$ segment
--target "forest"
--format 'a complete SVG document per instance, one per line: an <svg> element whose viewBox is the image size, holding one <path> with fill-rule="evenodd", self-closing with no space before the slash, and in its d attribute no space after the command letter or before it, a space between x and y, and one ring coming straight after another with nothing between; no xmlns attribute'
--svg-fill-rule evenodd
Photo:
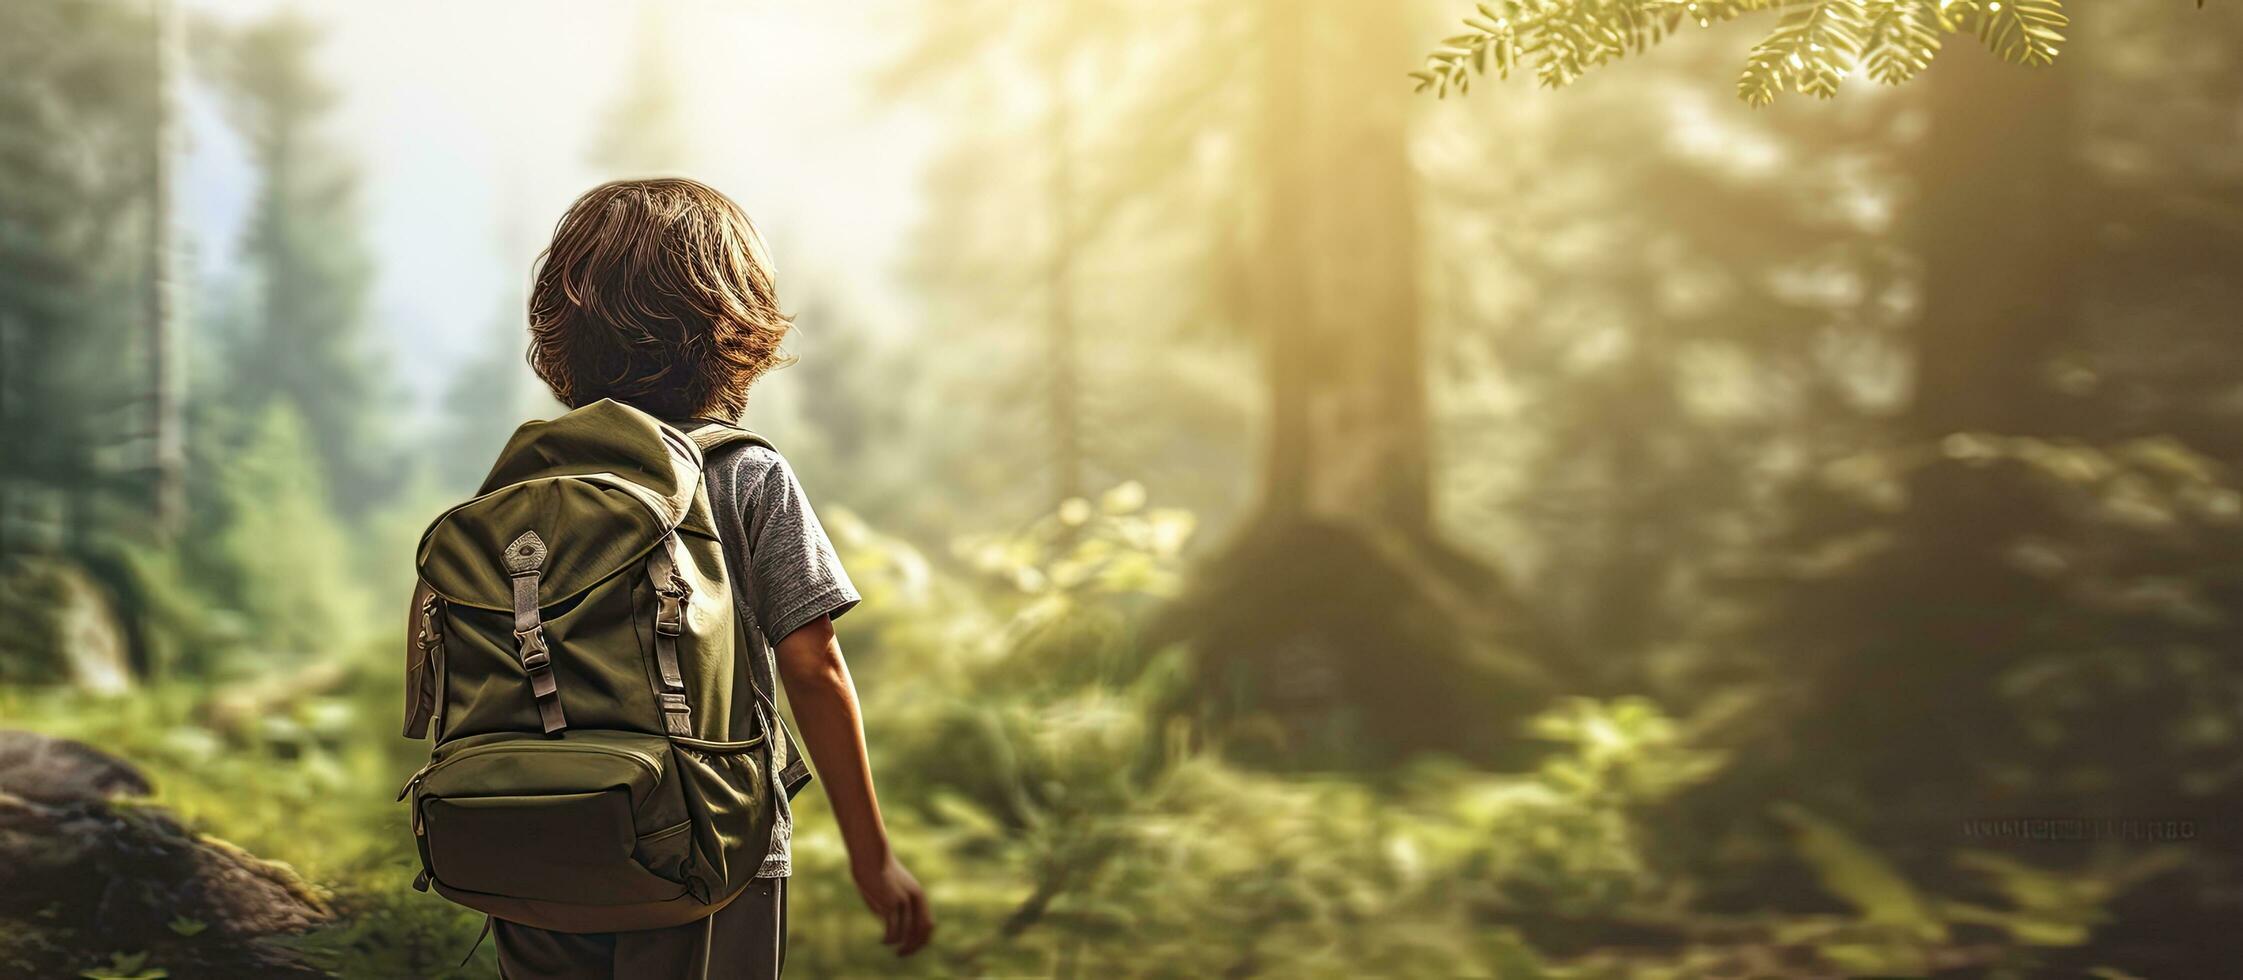
<svg viewBox="0 0 2243 980"><path fill-rule="evenodd" d="M409 887L420 865L397 791L429 747L397 736L414 544L431 517L472 493L517 424L561 413L524 362L528 270L567 201L604 178L682 173L734 194L771 239L798 361L758 384L746 420L787 454L865 600L841 621L889 826L942 924L929 950L896 960L851 887L839 834L815 784L797 800L789 962L796 976L1719 978L1764 977L2224 978L2243 967L2243 354L2243 14L2232 4L1953 0L1233 0L770 4L750 0L338 5L259 0L0 0L0 893L0 977L495 977L481 916Z"/></svg>

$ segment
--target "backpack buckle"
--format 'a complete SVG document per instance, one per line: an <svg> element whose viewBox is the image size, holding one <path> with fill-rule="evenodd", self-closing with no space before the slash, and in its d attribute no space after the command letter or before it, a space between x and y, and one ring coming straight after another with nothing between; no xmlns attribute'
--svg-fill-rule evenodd
<svg viewBox="0 0 2243 980"><path fill-rule="evenodd" d="M677 636L682 634L683 604L681 594L661 592L655 627L658 633L668 636Z"/></svg>
<svg viewBox="0 0 2243 980"><path fill-rule="evenodd" d="M525 668L535 670L546 666L550 662L549 651L543 634L542 625L526 631L518 631L514 634L522 657L522 663Z"/></svg>
<svg viewBox="0 0 2243 980"><path fill-rule="evenodd" d="M665 722L665 731L674 736L691 737L693 733L690 719L691 709L682 690L658 692L657 696Z"/></svg>

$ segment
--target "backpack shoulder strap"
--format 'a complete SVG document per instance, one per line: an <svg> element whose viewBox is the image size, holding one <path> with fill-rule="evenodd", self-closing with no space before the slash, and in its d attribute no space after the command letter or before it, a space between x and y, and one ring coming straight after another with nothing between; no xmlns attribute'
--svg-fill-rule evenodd
<svg viewBox="0 0 2243 980"><path fill-rule="evenodd" d="M733 424L707 419L696 419L687 430L687 435L703 453L705 457L716 450L743 442L775 450L774 446L766 439L754 431Z"/></svg>
<svg viewBox="0 0 2243 980"><path fill-rule="evenodd" d="M750 674L750 686L766 713L766 732L776 732L779 737L767 740L781 784L790 800L813 779L802 752L773 699ZM740 426L712 419L696 419L687 434L706 457L721 448L745 442L776 451L775 446L759 434ZM770 645L759 631L746 629L746 620L736 617L735 624L741 635L760 652ZM757 590L752 559L746 567L739 569L748 596L756 595ZM748 547L742 542L741 551L748 552Z"/></svg>

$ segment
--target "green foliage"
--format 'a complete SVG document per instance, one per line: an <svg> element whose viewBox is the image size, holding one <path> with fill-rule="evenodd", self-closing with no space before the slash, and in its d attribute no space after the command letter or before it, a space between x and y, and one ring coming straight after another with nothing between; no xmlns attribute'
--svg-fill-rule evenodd
<svg viewBox="0 0 2243 980"><path fill-rule="evenodd" d="M138 611L144 625L150 673L160 678L173 675L206 676L222 671L227 663L254 650L251 625L239 610L231 607L219 583L197 580L179 551L135 550L129 553ZM216 548L217 540L203 539Z"/></svg>
<svg viewBox="0 0 2243 980"><path fill-rule="evenodd" d="M0 640L0 683L51 683L67 680L67 670L55 652L70 639L57 612L82 576L69 567L56 562L17 559L0 564L0 615L18 625Z"/></svg>
<svg viewBox="0 0 2243 980"><path fill-rule="evenodd" d="M163 980L171 975L166 969L149 965L150 956L147 952L112 953L108 964L82 971L79 975L87 980Z"/></svg>
<svg viewBox="0 0 2243 980"><path fill-rule="evenodd" d="M371 616L357 577L351 574L352 542L334 518L316 461L317 455L303 422L287 402L274 402L264 410L241 450L218 480L230 519L216 541L227 562L239 572L231 604L245 616L253 646L294 660L336 649L362 633Z"/></svg>
<svg viewBox="0 0 2243 980"><path fill-rule="evenodd" d="M1503 0L1479 5L1463 22L1469 31L1448 38L1426 58L1426 68L1410 73L1420 91L1469 93L1472 76L1493 71L1500 79L1529 64L1545 87L1562 87L1593 68L1655 45L1686 25L1705 27L1755 14L1775 14L1776 25L1751 49L1738 82L1739 98L1754 106L1768 105L1784 90L1830 99L1848 76L1865 70L1878 83L1899 84L1916 75L1938 54L1946 35L1968 32L2003 60L2026 66L2046 66L2059 55L2068 21L2060 0Z"/></svg>
<svg viewBox="0 0 2243 980"><path fill-rule="evenodd" d="M1532 720L1527 733L1549 749L1532 767L1506 774L1423 760L1385 779L1260 774L1232 763L1170 710L1178 655L1134 650L1133 620L1162 575L1101 576L1096 569L1166 566L1189 519L1146 506L1141 491L1126 488L1006 539L979 539L960 551L1009 555L978 586L936 575L915 551L835 507L826 519L870 600L847 624L894 841L929 888L943 927L938 945L914 960L893 961L851 889L839 835L816 790L797 800L791 961L809 975L1421 976L1686 977L1765 948L1850 969L1907 969L1955 955L1952 929L1966 923L1998 930L2017 946L2073 944L2136 868L2063 875L1985 854L1957 858L2000 902L1956 903L1924 889L1844 829L1801 810L1786 810L1798 858L1852 914L1701 920L1690 909L1699 886L1659 854L1662 821L1677 797L1723 777L1729 762L1647 698L1567 699ZM223 723L236 693L174 683L110 702L0 688L0 716L114 750L157 776L157 803L259 855L285 860L331 890L342 920L285 944L350 977L490 975L491 947L460 968L481 918L408 886L417 862L393 789L413 765L417 744L386 736L396 713L393 642L352 646L342 683L273 703L256 726ZM1671 929L1675 945L1622 958L1550 950L1586 928ZM1057 573L1088 549L1100 558L1079 578ZM175 919L168 928L186 938L199 924ZM1041 569L1024 592L1019 568Z"/></svg>
<svg viewBox="0 0 2243 980"><path fill-rule="evenodd" d="M1796 849L1817 874L1825 889L1861 911L1865 925L1892 930L1907 939L1927 943L1945 940L1946 930L1926 901L1903 876L1875 852L1856 841L1842 829L1795 805L1779 805L1777 812L1794 833Z"/></svg>
<svg viewBox="0 0 2243 980"><path fill-rule="evenodd" d="M954 552L980 573L990 576L1036 604L1029 621L1039 620L1081 601L1135 595L1150 598L1172 597L1181 584L1179 558L1197 523L1190 512L1174 508L1147 508L1144 485L1131 480L1106 491L1095 503L1082 497L1063 500L1055 512L1010 535L964 535L955 542Z"/></svg>
<svg viewBox="0 0 2243 980"><path fill-rule="evenodd" d="M1855 974L1920 973L1955 964L1952 939L1961 929L2002 936L2007 949L1989 956L1982 950L1975 965L2029 971L2042 951L2079 946L2089 941L2095 926L2108 922L2107 904L2125 888L2187 860L2175 852L2102 853L2082 867L2059 873L1998 852L1963 850L1952 853L1952 865L1972 883L1972 891L1999 900L1997 905L1940 896L1909 879L1892 861L1842 827L1798 805L1785 803L1775 809L1793 836L1793 849L1829 893L1856 913L1846 917L1803 917L1783 925L1779 931L1788 940L1813 944L1834 963Z"/></svg>

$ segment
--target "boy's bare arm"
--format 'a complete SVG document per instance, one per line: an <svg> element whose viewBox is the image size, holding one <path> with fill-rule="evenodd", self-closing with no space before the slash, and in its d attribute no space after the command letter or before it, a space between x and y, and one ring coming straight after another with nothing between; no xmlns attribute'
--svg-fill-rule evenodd
<svg viewBox="0 0 2243 980"><path fill-rule="evenodd" d="M868 906L885 924L884 942L896 946L898 955L909 955L926 944L935 926L922 888L893 855L879 810L855 690L829 617L821 616L782 638L775 651L777 666L807 750L834 811L850 858L853 879Z"/></svg>

